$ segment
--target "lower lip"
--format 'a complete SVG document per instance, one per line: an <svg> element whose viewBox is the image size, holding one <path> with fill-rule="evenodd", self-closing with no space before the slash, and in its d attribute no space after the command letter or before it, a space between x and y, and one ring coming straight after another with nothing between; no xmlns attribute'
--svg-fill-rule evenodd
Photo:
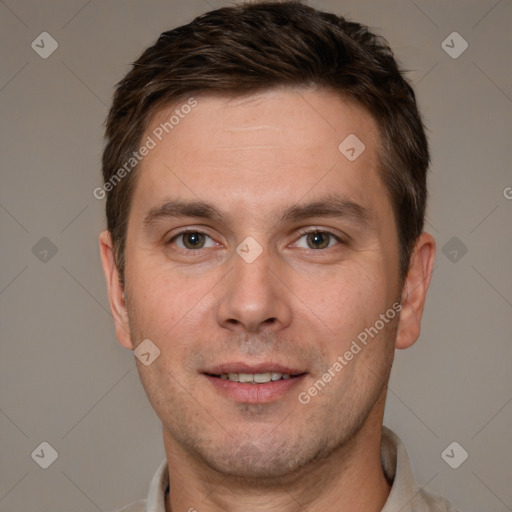
<svg viewBox="0 0 512 512"><path fill-rule="evenodd" d="M294 377L258 384L242 383L205 375L212 385L224 395L229 397L238 402L252 404L273 402L284 396L288 392L289 392L303 381L305 374Z"/></svg>

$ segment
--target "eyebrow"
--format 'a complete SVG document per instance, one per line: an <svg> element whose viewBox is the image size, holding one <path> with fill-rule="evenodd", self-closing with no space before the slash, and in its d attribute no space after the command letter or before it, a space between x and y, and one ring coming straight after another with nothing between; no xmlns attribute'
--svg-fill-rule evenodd
<svg viewBox="0 0 512 512"><path fill-rule="evenodd" d="M194 217L206 219L215 219L223 221L224 217L223 213L214 206L201 200L193 201L188 201L176 199L166 201L160 205L149 210L148 214L145 216L143 224L148 228L162 220L184 217Z"/></svg>
<svg viewBox="0 0 512 512"><path fill-rule="evenodd" d="M309 203L292 205L281 210L278 215L276 224L306 220L313 217L332 218L344 218L364 228L368 227L373 217L368 209L342 196L330 194ZM192 200L170 199L155 207L150 209L143 221L145 228L149 229L160 221L176 218L187 217L192 217L223 222L227 224L227 218L216 206L201 200Z"/></svg>
<svg viewBox="0 0 512 512"><path fill-rule="evenodd" d="M372 219L370 210L357 203L342 196L330 194L309 203L293 205L283 210L279 219L281 223L305 220L313 217L332 218L345 218L363 227L368 227Z"/></svg>

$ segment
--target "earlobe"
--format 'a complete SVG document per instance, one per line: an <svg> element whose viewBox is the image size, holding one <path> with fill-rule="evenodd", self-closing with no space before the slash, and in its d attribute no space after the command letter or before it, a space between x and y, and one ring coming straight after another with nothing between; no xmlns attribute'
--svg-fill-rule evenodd
<svg viewBox="0 0 512 512"><path fill-rule="evenodd" d="M113 247L110 233L107 229L100 233L99 240L100 253L103 270L105 275L111 312L114 320L116 337L121 345L126 348L132 350L133 346L130 335L127 309L125 301L125 294L123 289L119 280L119 273L115 263Z"/></svg>
<svg viewBox="0 0 512 512"><path fill-rule="evenodd" d="M418 339L421 328L421 321L427 292L431 278L435 255L435 240L429 233L422 233L416 243L411 259L410 267L406 278L402 292L402 307L396 340L396 349L404 349L410 347Z"/></svg>

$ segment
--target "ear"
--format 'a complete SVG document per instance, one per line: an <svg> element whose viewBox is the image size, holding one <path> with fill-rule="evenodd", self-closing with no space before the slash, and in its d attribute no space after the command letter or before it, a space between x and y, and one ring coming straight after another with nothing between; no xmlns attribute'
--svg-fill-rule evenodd
<svg viewBox="0 0 512 512"><path fill-rule="evenodd" d="M114 320L116 337L120 344L124 347L131 350L134 348L131 340L129 327L128 316L123 288L119 280L119 273L115 263L113 247L110 232L106 230L100 233L99 240L100 252L102 264L106 280L111 311Z"/></svg>
<svg viewBox="0 0 512 512"><path fill-rule="evenodd" d="M426 296L432 273L435 255L435 250L436 246L434 238L429 233L422 233L416 242L415 247L411 256L410 267L403 287L401 303L402 307L396 340L396 349L404 349L410 347L418 338L420 334L420 327Z"/></svg>

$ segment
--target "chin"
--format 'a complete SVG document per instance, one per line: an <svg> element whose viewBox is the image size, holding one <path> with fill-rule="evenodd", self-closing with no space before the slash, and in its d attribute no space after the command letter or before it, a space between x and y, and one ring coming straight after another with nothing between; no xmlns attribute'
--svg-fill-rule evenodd
<svg viewBox="0 0 512 512"><path fill-rule="evenodd" d="M250 456L234 458L211 458L207 462L210 467L224 476L245 481L257 482L261 485L270 484L275 485L293 479L296 475L297 471L300 467L300 463L293 461L285 455L278 458L272 455L267 457L260 453L254 457Z"/></svg>
<svg viewBox="0 0 512 512"><path fill-rule="evenodd" d="M211 450L212 446L204 447L200 456L204 463L217 472L224 476L244 481L255 483L261 486L270 487L289 483L297 478L303 469L326 456L329 451L323 443L313 443L311 438L309 441L296 439L292 441L292 436L288 435L285 439L278 439L274 436L268 436L263 440L249 441L245 439L236 444L235 437L225 440L227 444L222 450Z"/></svg>

